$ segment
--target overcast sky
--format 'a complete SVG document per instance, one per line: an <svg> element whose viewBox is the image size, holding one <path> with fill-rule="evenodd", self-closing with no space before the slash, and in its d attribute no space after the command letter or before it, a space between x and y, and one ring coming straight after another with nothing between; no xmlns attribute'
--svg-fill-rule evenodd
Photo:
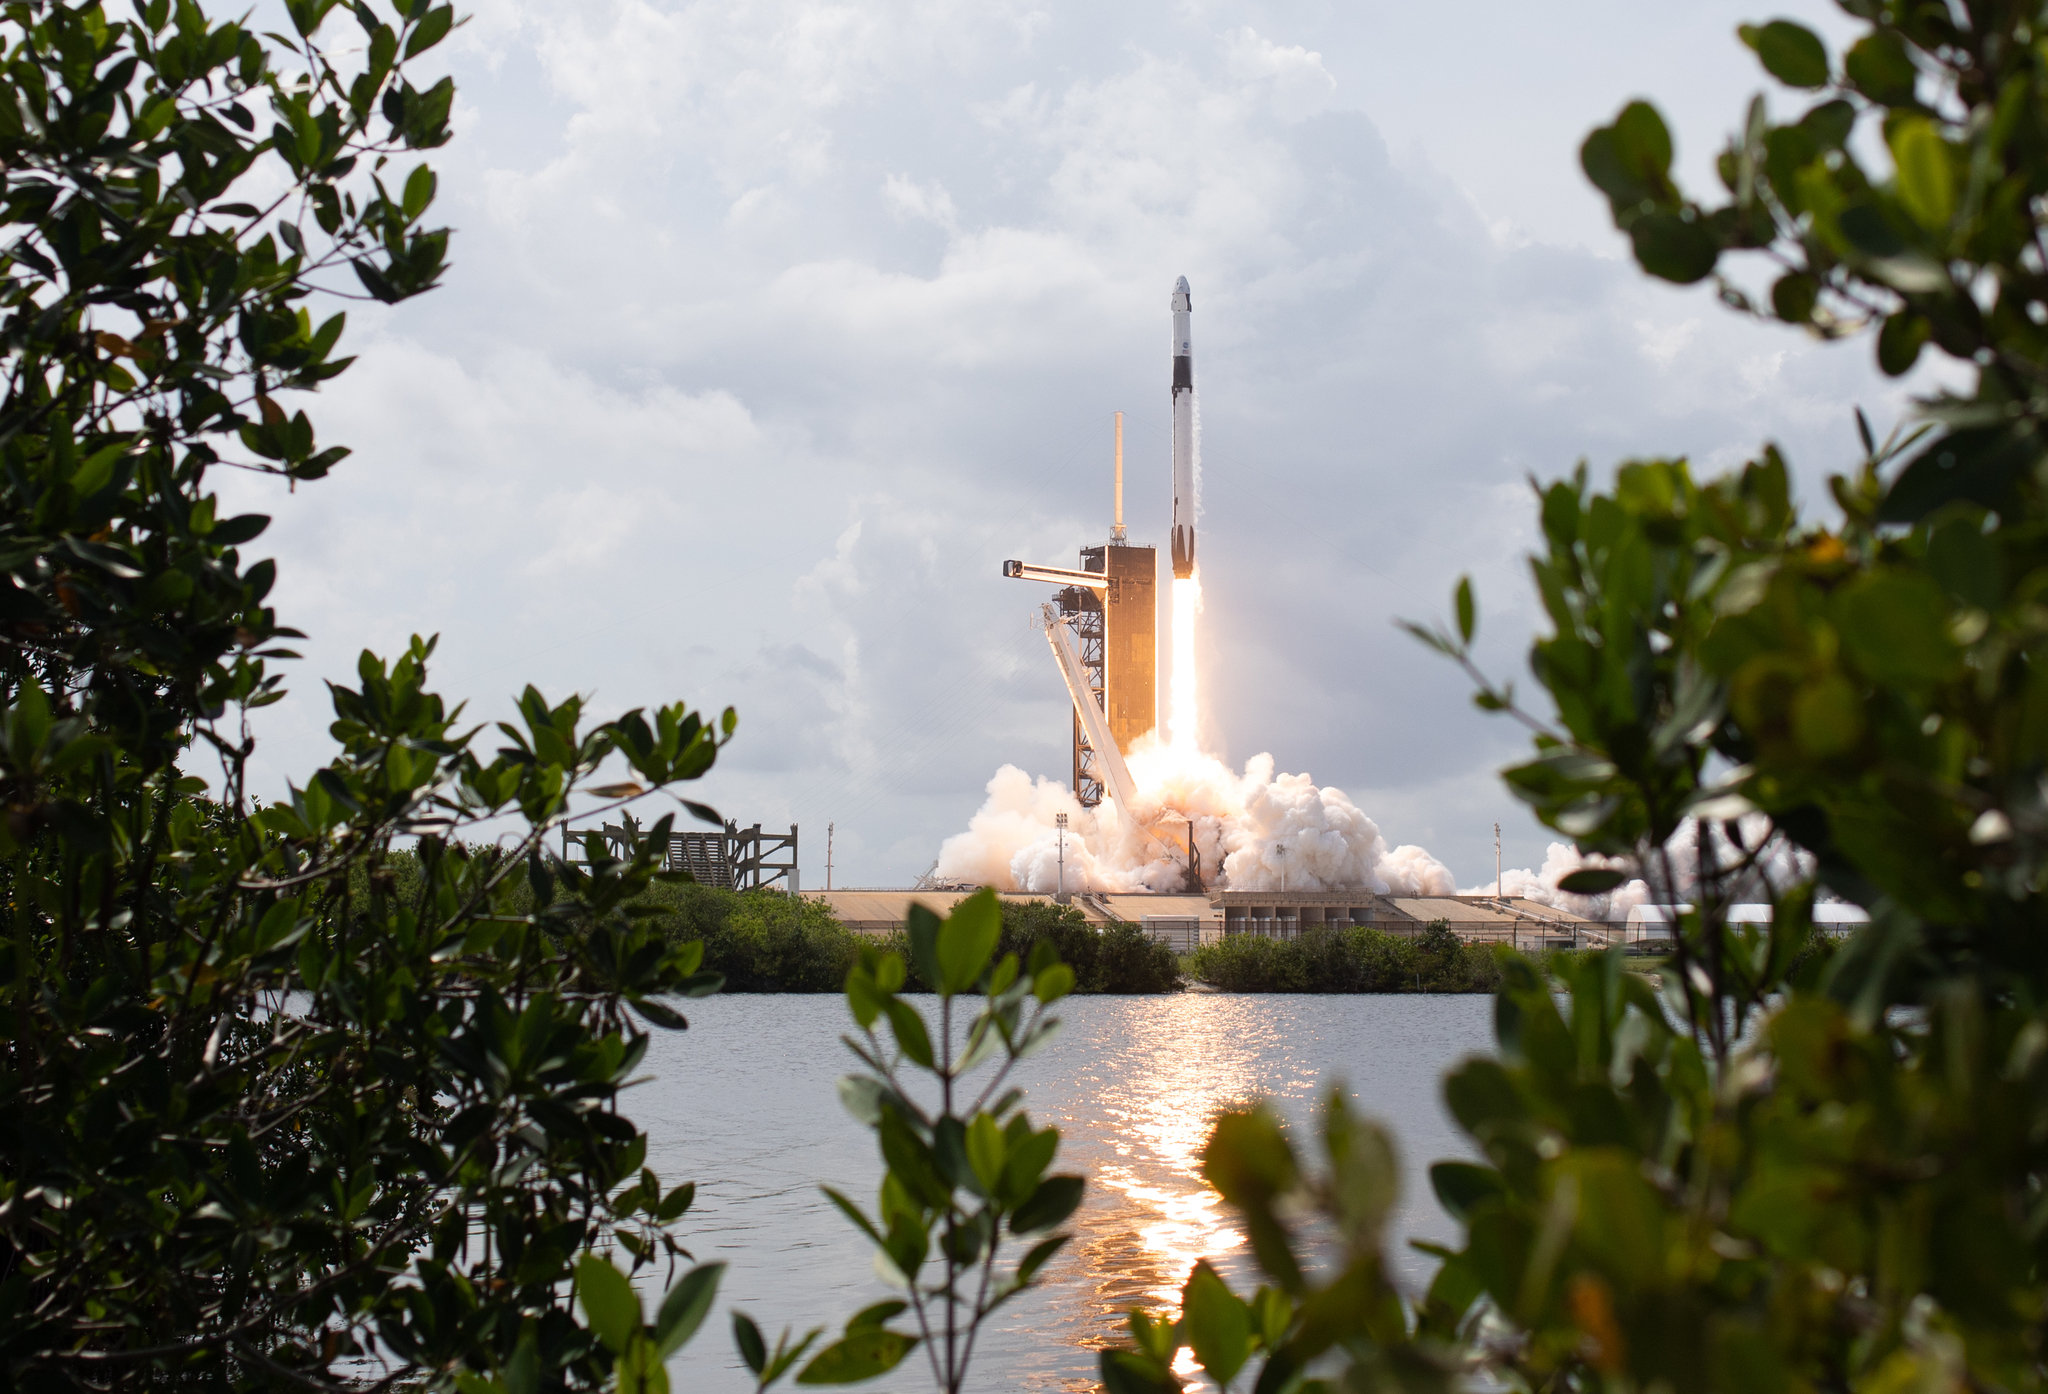
<svg viewBox="0 0 2048 1394"><path fill-rule="evenodd" d="M1575 162L1579 139L1635 94L1660 100L1695 186L1761 77L1733 27L1784 12L1830 28L1831 11L1803 0L1766 13L1723 3L1400 4L548 3L484 0L446 48L458 84L457 139L435 158L454 265L444 289L392 311L352 312L347 345L361 361L312 405L323 439L357 451L333 478L287 499L243 483L236 494L273 512L282 617L313 634L292 701L265 714L262 777L273 790L329 758L322 676L349 675L357 651L439 631L438 687L496 716L525 681L610 711L678 699L741 711L740 737L697 793L744 823L802 824L805 885L822 886L827 820L838 824L836 885L906 884L966 822L999 764L1066 777L1066 698L1042 636L1027 628L1041 589L998 577L1005 556L1062 564L1109 529L1111 413L1127 413L1127 509L1134 541L1163 544L1169 500L1168 291L1189 277L1203 426L1204 709L1210 747L1239 765L1256 752L1350 792L1393 842L1424 844L1469 884L1490 876L1496 818L1510 865L1540 865L1548 835L1503 793L1494 772L1524 747L1513 726L1473 711L1461 676L1393 629L1393 618L1438 616L1459 573L1475 575L1490 666L1519 671L1535 617L1525 564L1535 518L1525 479L1662 452L1721 468L1778 439L1813 497L1854 452L1853 403L1884 424L1900 409L1863 344L1826 348L1639 275Z"/></svg>

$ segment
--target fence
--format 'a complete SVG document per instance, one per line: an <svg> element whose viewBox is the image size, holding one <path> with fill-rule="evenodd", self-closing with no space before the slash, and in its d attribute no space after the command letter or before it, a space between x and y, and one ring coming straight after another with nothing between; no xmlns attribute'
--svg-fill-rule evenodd
<svg viewBox="0 0 2048 1394"><path fill-rule="evenodd" d="M1498 921L1450 921L1449 930L1467 943L1508 944L1517 949L1538 952L1562 949L1586 949L1622 946L1632 953L1662 953L1671 944L1668 926L1587 921L1570 924L1530 918L1506 923ZM1304 923L1293 917L1230 916L1224 921L1225 934L1248 934L1277 939L1296 939L1304 929L1367 927L1396 937L1417 938L1430 928L1430 922L1380 920L1364 926L1355 926L1346 921Z"/></svg>

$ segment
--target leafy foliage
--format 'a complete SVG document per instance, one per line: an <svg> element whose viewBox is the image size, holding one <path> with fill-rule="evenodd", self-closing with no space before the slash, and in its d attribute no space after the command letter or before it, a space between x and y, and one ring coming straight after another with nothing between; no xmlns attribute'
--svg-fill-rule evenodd
<svg viewBox="0 0 2048 1394"><path fill-rule="evenodd" d="M1057 1231L1080 1204L1084 1182L1080 1176L1049 1173L1059 1143L1057 1128L1034 1129L1021 1106L1022 1091L1004 1087L1015 1064L1049 1042L1059 1022L1047 1010L1073 988L1074 975L1047 941L1035 947L1028 965L997 949L1002 933L1001 901L986 889L962 900L944 920L919 904L911 907L909 955L867 947L846 983L847 1001L860 1035L844 1038L864 1069L841 1080L840 1096L851 1114L874 1132L886 1169L873 1213L829 1187L826 1195L876 1246L876 1270L904 1296L862 1311L798 1373L797 1383L843 1384L885 1374L922 1344L936 1385L951 1394L963 1386L979 1330L993 1313L1026 1288L1071 1236ZM785 1335L772 1355L750 1320L735 1324L742 1357L764 1389L823 1333L814 1331L795 1344ZM939 995L936 1024L902 996L911 963ZM998 1269L1006 1236L1029 1245L1006 1273ZM982 999L971 1019L957 1012L956 1001L967 994ZM916 1334L887 1327L907 1312ZM968 1078L989 1064L994 1067L976 1087Z"/></svg>
<svg viewBox="0 0 2048 1394"><path fill-rule="evenodd" d="M842 924L823 903L771 890L736 892L713 886L659 883L650 887L642 903L662 910L651 922L675 942L699 941L703 947L702 969L722 975L725 992L840 992L866 938Z"/></svg>
<svg viewBox="0 0 2048 1394"><path fill-rule="evenodd" d="M1076 993L1144 994L1177 990L1181 984L1179 962L1169 949L1148 937L1140 925L1120 921L1092 927L1078 908L1037 900L1021 902L1002 901L1002 930L996 955L1014 954L1020 962L1030 962L1041 943L1047 943L1074 975Z"/></svg>
<svg viewBox="0 0 2048 1394"><path fill-rule="evenodd" d="M1754 310L1729 263L1770 262L1774 317L1832 337L1873 329L1880 366L1903 373L1931 344L1961 364L1975 386L1926 400L1920 423L1880 442L1859 415L1864 459L1830 483L1839 525L1802 519L1778 451L1704 482L1680 459L1630 461L1604 492L1578 474L1538 488L1542 540L1532 568L1551 628L1530 655L1551 710L1535 714L1471 663L1479 609L1461 582L1448 626L1410 628L1479 678L1478 704L1526 722L1537 749L1505 779L1544 823L1641 873L1656 900L1692 903L1656 976L1631 974L1617 953L1538 965L1507 955L1496 1010L1499 1057L1469 1061L1447 1080L1446 1101L1485 1159L1434 1167L1435 1192L1465 1231L1419 1303L1363 1290L1340 1306L1341 1351L1316 1376L1352 1387L1437 1388L1447 1373L1507 1388L1709 1391L2042 1389L2048 1238L2040 1198L2048 1181L2048 906L2048 628L2042 421L2048 402L2048 263L2041 221L2048 180L2048 34L2038 5L1886 5L1846 0L1862 31L1842 55L1790 20L1740 31L1772 79L1812 96L1794 121L1776 124L1758 97L1719 165L1730 199L1709 208L1672 182L1669 130L1651 105L1634 101L1586 141L1581 158L1647 272L1679 283L1717 276L1728 304ZM1289 1258L1261 1233L1267 1192L1316 1195L1247 1124L1225 1120L1210 1145L1264 1272L1284 1290ZM1135 1360L1179 1342L1230 1372L1245 1319L1192 1289L1176 1326L1134 1320ZM1832 953L1816 942L1811 902L1826 890L1869 906L1873 922ZM1293 1386L1281 1344L1249 1342L1262 1391ZM1762 896L1775 906L1770 924L1731 923L1729 903ZM1338 1289L1319 1280L1304 1287L1303 1310ZM1173 1383L1155 1360L1145 1388Z"/></svg>
<svg viewBox="0 0 2048 1394"><path fill-rule="evenodd" d="M1365 925L1342 928L1314 927L1289 940L1249 934L1231 934L1191 955L1191 971L1200 980L1231 992L1342 993L1489 992L1500 982L1491 948L1463 943L1445 926L1440 935L1398 936Z"/></svg>
<svg viewBox="0 0 2048 1394"><path fill-rule="evenodd" d="M1021 962L1032 962L1042 945L1074 974L1073 993L1144 994L1177 991L1184 985L1178 958L1164 945L1150 938L1140 925L1125 922L1091 925L1079 909L1045 900L1000 901L1001 931L994 956L1014 955ZM918 968L909 933L901 932L887 937L881 946L905 958L906 976L903 992L928 992L933 989Z"/></svg>
<svg viewBox="0 0 2048 1394"><path fill-rule="evenodd" d="M1187 1349L1209 1377L1225 1389L1257 1360L1256 1389L1270 1391L1326 1387L1308 1373L1334 1364L1346 1370L1350 1387L1448 1391L1464 1363L1453 1342L1456 1322L1437 1298L1418 1314L1399 1294L1383 1252L1384 1229L1399 1195L1400 1173L1393 1142L1380 1127L1353 1114L1340 1087L1327 1095L1319 1140L1327 1166L1312 1174L1304 1169L1276 1117L1264 1107L1221 1115L1204 1152L1203 1174L1244 1220L1255 1261L1267 1281L1242 1298L1205 1262L1197 1263L1184 1287L1178 1321L1134 1309L1130 1315L1131 1346L1103 1351L1098 1361L1107 1394L1170 1394L1183 1386L1174 1368L1179 1350Z"/></svg>
<svg viewBox="0 0 2048 1394"><path fill-rule="evenodd" d="M697 946L667 942L636 905L659 874L652 844L578 868L546 855L546 835L614 756L631 777L591 791L616 803L702 776L735 726L671 706L599 723L528 688L494 755L427 684L432 643L415 638L394 663L364 653L355 687L331 687L337 756L279 804L246 800L247 710L281 699L272 562L242 560L268 519L220 516L208 472L227 465L312 483L345 456L278 400L344 372L339 314L316 323L306 304L325 295L399 300L431 288L444 269L447 231L424 227L436 180L417 155L446 142L452 83L415 88L405 71L455 24L447 5L349 6L346 35L323 37L336 0L287 0L291 37L210 21L194 4L143 0L125 20L95 6L23 0L0 7L0 141L11 241L0 257L0 792L6 925L0 963L0 1377L11 1388L388 1386L400 1380L470 1391L667 1386L658 1360L697 1327L719 1279L717 1264L684 1270L648 1325L619 1301L625 1278L593 1249L675 1275L690 1260L673 1231L694 1196L644 1167L648 1139L619 1110L653 1027L685 1025L668 999L715 990ZM486 819L524 828L483 855L460 838ZM219 759L215 798L189 766L207 752Z"/></svg>

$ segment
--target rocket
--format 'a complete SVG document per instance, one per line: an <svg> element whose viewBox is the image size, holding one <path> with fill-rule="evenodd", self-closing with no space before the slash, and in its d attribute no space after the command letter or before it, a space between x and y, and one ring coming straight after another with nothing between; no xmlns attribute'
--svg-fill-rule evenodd
<svg viewBox="0 0 2048 1394"><path fill-rule="evenodd" d="M1193 577L1195 562L1194 391L1191 343L1191 292L1187 279L1178 278L1171 300L1173 344L1172 353L1172 416L1173 494L1171 549L1173 575L1177 580Z"/></svg>

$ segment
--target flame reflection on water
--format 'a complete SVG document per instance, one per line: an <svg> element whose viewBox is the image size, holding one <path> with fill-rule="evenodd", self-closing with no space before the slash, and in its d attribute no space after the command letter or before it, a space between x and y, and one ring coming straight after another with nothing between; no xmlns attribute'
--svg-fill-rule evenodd
<svg viewBox="0 0 2048 1394"><path fill-rule="evenodd" d="M1204 1257L1241 1293L1257 1283L1244 1235L1200 1174L1201 1152L1216 1112L1269 1098L1301 1133L1331 1081L1346 1081L1360 1108L1392 1124L1402 1152L1406 1187L1389 1258L1411 1289L1425 1283L1434 1262L1405 1249L1406 1235L1451 1240L1454 1230L1428 1193L1427 1162L1468 1151L1441 1108L1440 1075L1462 1055L1490 1044L1487 997L1278 997L1188 993L1167 998L1074 998L1060 1005L1066 1026L1049 1048L1018 1067L1032 1121L1061 1128L1058 1170L1086 1174L1090 1184L1067 1251L1048 1267L1042 1284L999 1310L977 1346L969 1390L1097 1390L1097 1350L1126 1341L1125 1315L1133 1305L1174 1316L1188 1271ZM879 1173L872 1139L839 1110L833 1081L847 1068L837 1040L846 1010L837 998L708 998L693 1014L693 1030L657 1040L656 1084L635 1102L656 1138L651 1159L666 1180L694 1176L701 1186L687 1236L700 1256L733 1263L720 1304L746 1310L770 1330L833 1321L889 1295L870 1275L867 1246L818 1194L821 1180L867 1200ZM750 1381L716 1333L693 1342L671 1366L679 1387L743 1391ZM885 1387L922 1388L922 1370Z"/></svg>

